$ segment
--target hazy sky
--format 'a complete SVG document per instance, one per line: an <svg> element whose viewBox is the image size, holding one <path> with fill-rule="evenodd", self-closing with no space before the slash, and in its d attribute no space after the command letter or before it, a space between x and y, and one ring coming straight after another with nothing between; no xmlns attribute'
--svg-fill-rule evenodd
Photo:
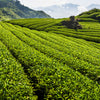
<svg viewBox="0 0 100 100"><path fill-rule="evenodd" d="M55 5L57 4L58 5L66 3L71 3L80 5L87 6L91 4L100 4L100 0L20 0L18 1L22 1L20 2L26 6L33 8L46 6Z"/></svg>

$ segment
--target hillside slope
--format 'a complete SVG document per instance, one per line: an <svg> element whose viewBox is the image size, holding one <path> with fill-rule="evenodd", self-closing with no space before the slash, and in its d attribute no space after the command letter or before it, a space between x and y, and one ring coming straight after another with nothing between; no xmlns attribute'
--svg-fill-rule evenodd
<svg viewBox="0 0 100 100"><path fill-rule="evenodd" d="M83 30L74 31L76 30L65 28L67 27L61 26L60 22L65 19L51 19L45 18L47 19L26 19L14 20L6 22L1 22L0 25L0 40L3 45L5 45L5 47L16 60L17 63L17 60L20 64L19 68L23 68L23 71L27 77L25 77L26 81L28 77L29 82L25 86L21 83L20 86L17 86L17 93L15 96L15 92L11 92L13 97L18 97L16 96L19 93L19 98L17 99L21 99L21 96L25 97L25 99L32 100L31 98L34 98L40 100L88 100L100 100L100 31L99 33L100 27L100 23L96 20L88 18L90 19L87 22L83 20L84 21L80 22L83 26ZM2 85L2 90L6 89L8 91L14 87L10 88L10 82L14 84L15 78L9 78L9 81L6 81L8 79L2 77L8 75L9 69L7 73L3 69L4 64L6 66L8 59L9 61L10 68L13 68L13 63L9 59L12 57L4 58L6 53L2 53L4 50L0 50L0 51L2 54L1 59L1 67L3 71L2 72L6 74L0 78L5 82L9 87L4 87L6 86ZM8 92L1 93L3 92L1 90L0 92L0 96L12 99L13 98L9 97ZM18 91L21 87L25 88L28 84L31 84L31 86L26 88L26 93L28 94L24 94L25 90L18 92ZM20 74L21 72L23 75L22 71L18 74L16 74L16 77L21 76ZM28 92L28 88L32 91ZM7 96L1 95L5 93L6 95ZM18 83L20 82L17 79ZM4 63L2 63L3 60ZM33 91L33 96L32 94Z"/></svg>
<svg viewBox="0 0 100 100"><path fill-rule="evenodd" d="M100 43L100 33L99 31L100 23L98 22L99 21L91 18L84 18L82 17L79 23L82 25L83 29L78 29L80 30L76 31L73 29L66 28L66 27L61 25L61 21L65 20L67 19L50 19L52 18L48 19L25 19L17 20L7 21L13 24L18 25L29 28L35 30L41 31L50 32L58 34L63 34L63 35L72 37L84 39L88 41L97 42L95 43Z"/></svg>
<svg viewBox="0 0 100 100"><path fill-rule="evenodd" d="M41 19L37 18L33 19L18 19L7 21L0 22L0 66L0 73L1 71L0 84L1 88L0 95L0 99L14 99L19 98L17 99L34 100L89 100L100 100L100 22L95 18L88 17L84 17L80 15L80 22L83 28L78 30L70 29L66 27L61 24L62 21L68 19L59 19L47 18ZM96 13L95 9L88 12L84 12L83 16L84 15L89 15L93 13Z"/></svg>
<svg viewBox="0 0 100 100"><path fill-rule="evenodd" d="M36 11L29 8L21 4L20 3L18 0L0 0L0 19L3 20L8 19L12 19L27 18L50 18L50 16L45 13L46 12L40 11Z"/></svg>
<svg viewBox="0 0 100 100"><path fill-rule="evenodd" d="M80 16L77 17L84 18L92 18L98 20L100 20L100 9L98 9L94 8L94 9L84 12L78 15Z"/></svg>

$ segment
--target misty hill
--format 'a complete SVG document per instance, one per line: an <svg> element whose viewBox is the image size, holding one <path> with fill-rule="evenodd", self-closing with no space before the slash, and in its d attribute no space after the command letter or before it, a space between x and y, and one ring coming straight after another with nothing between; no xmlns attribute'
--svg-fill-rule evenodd
<svg viewBox="0 0 100 100"><path fill-rule="evenodd" d="M10 19L26 18L50 18L50 16L45 13L46 12L40 11L36 11L29 8L23 5L17 0L0 0L0 16L1 20Z"/></svg>
<svg viewBox="0 0 100 100"><path fill-rule="evenodd" d="M94 18L92 19L100 20L100 9L98 9L94 8L94 9L84 12L80 14L79 13L79 17L84 18Z"/></svg>
<svg viewBox="0 0 100 100"><path fill-rule="evenodd" d="M86 8L78 5L76 4L66 3L68 4L59 5L55 5L47 7L41 7L36 9L39 10L43 10L44 11L51 16L55 18L64 18L68 17L72 15L77 15L82 12L87 10L86 9Z"/></svg>
<svg viewBox="0 0 100 100"><path fill-rule="evenodd" d="M88 6L87 9L90 10L94 8L100 9L100 4L92 4Z"/></svg>

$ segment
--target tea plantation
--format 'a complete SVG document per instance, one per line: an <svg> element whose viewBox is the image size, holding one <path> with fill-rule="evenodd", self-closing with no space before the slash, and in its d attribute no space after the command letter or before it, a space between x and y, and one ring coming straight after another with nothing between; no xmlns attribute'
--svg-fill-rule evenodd
<svg viewBox="0 0 100 100"><path fill-rule="evenodd" d="M97 20L89 18L82 18L79 23L83 26L83 29L79 29L76 31L73 29L69 29L64 26L61 25L61 21L66 20L64 19L40 19L34 18L36 19L24 19L14 20L3 22L0 23L0 76L1 74L0 81L0 100L100 100L100 24Z"/></svg>

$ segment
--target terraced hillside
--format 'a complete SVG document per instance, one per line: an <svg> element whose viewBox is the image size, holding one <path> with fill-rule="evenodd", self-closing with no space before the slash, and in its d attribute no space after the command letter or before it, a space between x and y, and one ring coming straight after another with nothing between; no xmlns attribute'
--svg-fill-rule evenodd
<svg viewBox="0 0 100 100"><path fill-rule="evenodd" d="M100 44L100 32L99 34L100 25L98 21L91 19L89 20L91 21L84 21L87 19L85 19L80 22L83 26L84 28L81 30L76 31L72 29L68 29L64 26L61 26L60 22L64 19L22 19L20 20L14 20L6 22L1 22L0 25L0 41L1 47L0 54L2 55L0 59L0 74L2 75L0 80L0 84L2 87L0 91L0 97L8 99L14 99L16 98L24 100L24 99L33 100L37 99L40 100L96 100L100 100ZM17 88L15 93L14 89ZM4 63L1 62L4 61ZM15 74L15 76L12 75Z"/></svg>
<svg viewBox="0 0 100 100"><path fill-rule="evenodd" d="M23 27L27 27L27 28L35 30L48 32L50 33L54 33L65 36L69 37L73 37L75 38L87 40L89 44L89 40L91 45L92 42L92 46L93 45L98 48L100 48L100 44L99 46L100 40L100 35L99 28L100 30L100 25L99 21L94 19L88 18L81 18L80 23L82 25L83 29L76 31L73 29L69 29L61 25L61 21L62 21L67 19L25 19L15 20L9 21L7 22L11 23L15 25L18 25Z"/></svg>

